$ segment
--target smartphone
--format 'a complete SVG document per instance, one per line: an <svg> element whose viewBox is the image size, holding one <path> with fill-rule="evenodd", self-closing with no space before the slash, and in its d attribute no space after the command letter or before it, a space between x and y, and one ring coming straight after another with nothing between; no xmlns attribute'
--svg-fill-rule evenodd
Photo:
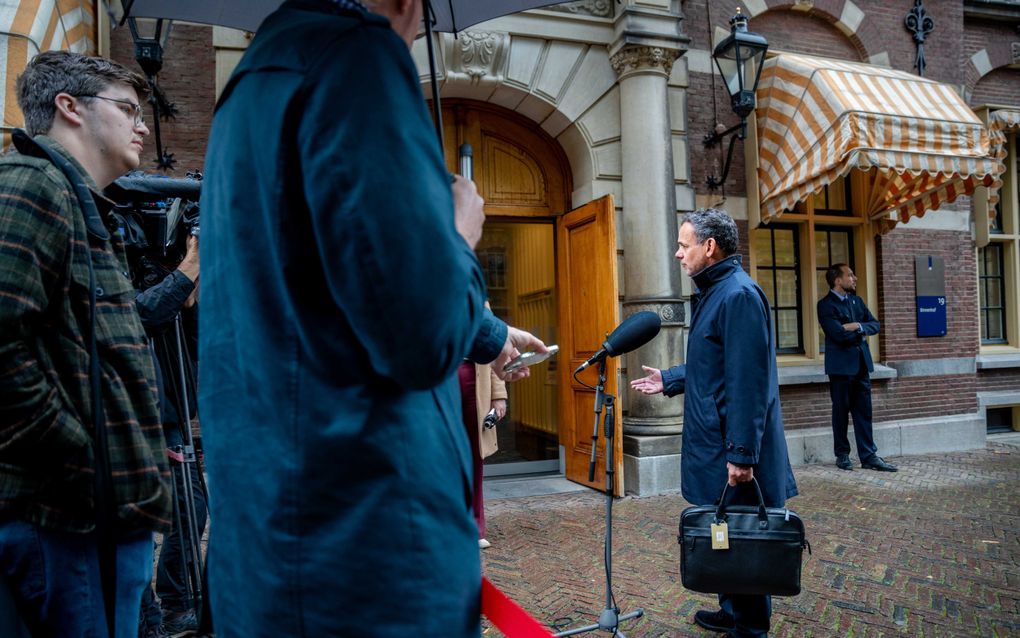
<svg viewBox="0 0 1020 638"><path fill-rule="evenodd" d="M544 361L558 352L558 345L550 345L546 353L540 353L532 351L523 353L508 363L503 368L503 372L511 372L519 368L533 365Z"/></svg>

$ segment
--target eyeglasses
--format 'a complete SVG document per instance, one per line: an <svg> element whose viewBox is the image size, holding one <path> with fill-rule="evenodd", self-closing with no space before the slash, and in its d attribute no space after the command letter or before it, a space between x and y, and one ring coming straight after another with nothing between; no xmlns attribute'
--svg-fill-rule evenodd
<svg viewBox="0 0 1020 638"><path fill-rule="evenodd" d="M104 100L110 102L125 105L118 107L126 116L133 119L134 125L138 126L144 124L144 119L143 110L140 104L128 100L118 99L96 95L80 95L79 98L92 98Z"/></svg>

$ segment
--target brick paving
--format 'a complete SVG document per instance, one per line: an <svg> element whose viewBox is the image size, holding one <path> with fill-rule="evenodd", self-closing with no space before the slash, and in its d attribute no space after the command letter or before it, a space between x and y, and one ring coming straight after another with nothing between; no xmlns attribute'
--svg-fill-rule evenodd
<svg viewBox="0 0 1020 638"><path fill-rule="evenodd" d="M892 474L860 470L845 473L832 465L795 468L801 494L787 504L804 519L813 553L805 556L800 596L774 599L772 637L1020 637L1020 448L991 442L986 449L959 453L893 458L901 472ZM604 496L589 492L487 501L487 537L493 545L482 553L488 577L538 619L560 630L594 623L605 604L603 560ZM613 508L613 590L622 613L644 607L645 617L620 623L627 638L715 636L691 623L696 609L716 608L714 596L685 591L680 583L677 535L678 515L687 504L678 494L617 499ZM498 630L486 626L485 638L501 636ZM603 631L583 635L607 636Z"/></svg>

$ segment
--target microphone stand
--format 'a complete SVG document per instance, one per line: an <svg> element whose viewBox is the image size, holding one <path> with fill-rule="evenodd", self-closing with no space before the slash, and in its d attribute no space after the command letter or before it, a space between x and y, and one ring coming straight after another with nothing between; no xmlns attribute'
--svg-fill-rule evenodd
<svg viewBox="0 0 1020 638"><path fill-rule="evenodd" d="M590 625L557 633L553 636L570 636L596 630L608 631L621 638L627 638L618 628L619 622L643 616L644 610L640 608L622 615L616 605L612 590L612 513L614 494L614 455L615 397L605 392L606 372L606 356L599 363L594 410L595 414L592 441L592 452L589 468L589 481L594 481L599 422L603 416L602 409L605 405L605 413L603 422L606 444L606 495L604 557L606 578L606 601L597 623Z"/></svg>

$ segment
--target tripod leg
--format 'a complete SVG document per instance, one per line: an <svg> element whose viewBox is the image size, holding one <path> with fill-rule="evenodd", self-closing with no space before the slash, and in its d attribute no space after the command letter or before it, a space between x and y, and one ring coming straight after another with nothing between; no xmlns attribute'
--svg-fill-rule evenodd
<svg viewBox="0 0 1020 638"><path fill-rule="evenodd" d="M199 525L197 521L191 472L197 469L191 427L190 397L194 395L193 387L189 387L189 377L187 373L190 366L185 366L184 333L181 316L179 312L175 318L174 337L178 368L178 397L180 404L178 415L182 417L181 422L184 446L184 474L183 488L185 508L187 512L188 534L188 544L184 562L188 567L188 577L187 582L191 607L197 611L195 603L201 600L202 591Z"/></svg>

